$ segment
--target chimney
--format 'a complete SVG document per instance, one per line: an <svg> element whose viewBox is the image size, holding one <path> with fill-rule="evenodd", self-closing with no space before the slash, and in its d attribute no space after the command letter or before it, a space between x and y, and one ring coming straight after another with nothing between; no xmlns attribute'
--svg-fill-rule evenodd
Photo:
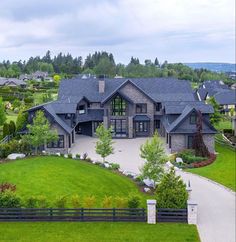
<svg viewBox="0 0 236 242"><path fill-rule="evenodd" d="M99 80L99 93L104 93L105 91L105 80Z"/></svg>

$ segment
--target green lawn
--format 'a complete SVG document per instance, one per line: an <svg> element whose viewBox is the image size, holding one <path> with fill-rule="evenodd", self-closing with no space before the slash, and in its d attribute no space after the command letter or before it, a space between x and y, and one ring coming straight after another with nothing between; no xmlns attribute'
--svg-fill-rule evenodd
<svg viewBox="0 0 236 242"><path fill-rule="evenodd" d="M7 118L6 122L10 123L8 122L12 121L16 122L17 116L17 114L13 112L9 111L8 111L6 116Z"/></svg>
<svg viewBox="0 0 236 242"><path fill-rule="evenodd" d="M216 124L216 129L220 131L224 129L232 129L232 125L230 120L228 119L223 119L217 126Z"/></svg>
<svg viewBox="0 0 236 242"><path fill-rule="evenodd" d="M80 222L76 223L70 222L47 223L37 222L35 223L0 223L0 241L3 242L11 241L26 242L50 242L54 241L57 242L61 241L70 242L111 242L115 241L124 242L183 242L195 242L200 241L198 235L197 229L194 225L180 224L166 224L162 223L154 225L149 225L145 223L118 223L120 222L108 223L97 222L85 223Z"/></svg>
<svg viewBox="0 0 236 242"><path fill-rule="evenodd" d="M112 196L119 196L126 197L130 193L140 194L142 201L142 206L145 206L145 199L147 198L146 194L140 192L139 189L132 180L124 176L115 173L87 162L59 157L52 156L44 157L27 158L27 159L13 161L6 163L0 164L0 182L9 182L15 184L17 189L16 192L23 197L43 195L47 197L47 199L51 204L59 196L78 194L81 199L86 196L93 195L97 198L97 206L101 206L101 203L105 195Z"/></svg>
<svg viewBox="0 0 236 242"><path fill-rule="evenodd" d="M212 164L208 166L200 168L190 169L187 170L187 171L206 177L224 185L230 188L235 191L236 189L236 179L235 172L236 152L225 146L220 145L216 143L216 150L218 153L216 161Z"/></svg>

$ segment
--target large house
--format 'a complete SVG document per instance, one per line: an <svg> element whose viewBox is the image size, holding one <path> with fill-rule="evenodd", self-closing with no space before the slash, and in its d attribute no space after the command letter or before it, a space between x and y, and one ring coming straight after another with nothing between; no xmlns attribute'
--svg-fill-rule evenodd
<svg viewBox="0 0 236 242"><path fill-rule="evenodd" d="M52 127L58 130L59 138L57 142L45 145L45 149L52 152L68 152L75 141L76 134L95 136L95 132L98 125L102 123L106 128L111 127L114 138L131 138L152 136L156 129L163 138L170 151L173 152L192 147L194 133L196 132L197 111L200 110L203 117L203 139L210 152L214 152L214 135L216 131L209 121L209 115L214 112L212 106L208 105L201 101L198 101L188 81L165 78L129 78L97 79L93 78L89 79L76 78L69 80L62 80L59 87L58 100L34 107L28 110L29 114L29 122L31 122L37 110L43 110Z"/></svg>
<svg viewBox="0 0 236 242"><path fill-rule="evenodd" d="M9 87L18 87L25 88L27 85L24 81L16 78L10 78L0 77L0 87L8 86Z"/></svg>
<svg viewBox="0 0 236 242"><path fill-rule="evenodd" d="M236 90L232 89L221 81L217 81L211 80L213 81L206 81L202 83L197 91L197 95L200 101L205 101L211 97L214 97L216 101L220 106L221 108L221 112L225 114L228 114L232 108L235 110L236 104Z"/></svg>

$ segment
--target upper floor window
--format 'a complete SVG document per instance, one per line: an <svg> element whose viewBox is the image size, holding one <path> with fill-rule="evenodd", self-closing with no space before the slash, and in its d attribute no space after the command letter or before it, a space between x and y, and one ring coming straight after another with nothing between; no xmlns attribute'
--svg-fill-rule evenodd
<svg viewBox="0 0 236 242"><path fill-rule="evenodd" d="M159 112L160 111L162 107L161 103L156 103L156 111Z"/></svg>
<svg viewBox="0 0 236 242"><path fill-rule="evenodd" d="M84 114L85 112L85 105L79 105L79 114Z"/></svg>
<svg viewBox="0 0 236 242"><path fill-rule="evenodd" d="M139 103L141 104L136 104L136 113L147 113L147 104L143 103Z"/></svg>
<svg viewBox="0 0 236 242"><path fill-rule="evenodd" d="M190 116L190 124L196 124L197 120L197 117L195 113L192 113Z"/></svg>
<svg viewBox="0 0 236 242"><path fill-rule="evenodd" d="M65 119L71 119L71 114L70 113L65 115Z"/></svg>
<svg viewBox="0 0 236 242"><path fill-rule="evenodd" d="M126 104L125 100L120 97L121 96L116 96L112 101L111 106L112 116L124 116L126 113Z"/></svg>

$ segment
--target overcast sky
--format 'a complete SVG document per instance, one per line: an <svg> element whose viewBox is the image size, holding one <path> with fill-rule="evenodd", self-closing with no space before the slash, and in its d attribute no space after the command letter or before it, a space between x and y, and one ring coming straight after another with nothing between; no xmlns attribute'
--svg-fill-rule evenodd
<svg viewBox="0 0 236 242"><path fill-rule="evenodd" d="M49 49L54 54L70 52L73 56L85 56L90 53L103 50L114 53L116 62L127 63L131 56L139 57L141 61L148 58L153 59L157 57L162 62L166 59L170 62L235 62L235 0L1 0L0 15L0 60L7 59L14 60L27 59L31 56L42 55Z"/></svg>

